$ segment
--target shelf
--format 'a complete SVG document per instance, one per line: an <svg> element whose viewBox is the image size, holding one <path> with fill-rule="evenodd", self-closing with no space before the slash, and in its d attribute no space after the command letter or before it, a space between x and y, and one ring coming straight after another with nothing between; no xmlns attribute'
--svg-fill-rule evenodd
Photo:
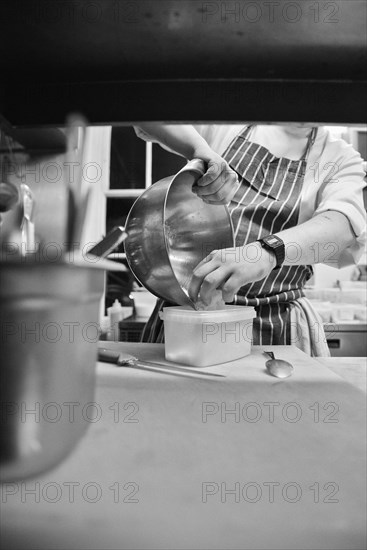
<svg viewBox="0 0 367 550"><path fill-rule="evenodd" d="M124 253L112 253L107 256L107 259L112 260L122 260L126 259L126 254Z"/></svg>
<svg viewBox="0 0 367 550"><path fill-rule="evenodd" d="M137 198L142 194L145 189L119 189L115 190L109 190L105 192L106 199L107 198Z"/></svg>
<svg viewBox="0 0 367 550"><path fill-rule="evenodd" d="M98 2L65 1L19 2L8 0L1 4L3 43L12 43L0 60L1 74L11 74L15 67L23 67L17 78L3 79L1 90L1 110L13 127L59 127L64 123L66 114L80 108L87 115L90 124L130 124L144 121L199 122L290 121L348 123L365 123L366 75L365 21L366 2L359 0L340 0L332 2L291 2L284 0L273 2L197 2L193 0L136 2L109 0ZM254 63L253 51L260 52ZM198 55L198 34L200 38L200 55Z"/></svg>
<svg viewBox="0 0 367 550"><path fill-rule="evenodd" d="M323 323L324 330L327 332L333 332L337 331L348 332L367 332L367 325L365 321L354 320L352 321L342 321Z"/></svg>

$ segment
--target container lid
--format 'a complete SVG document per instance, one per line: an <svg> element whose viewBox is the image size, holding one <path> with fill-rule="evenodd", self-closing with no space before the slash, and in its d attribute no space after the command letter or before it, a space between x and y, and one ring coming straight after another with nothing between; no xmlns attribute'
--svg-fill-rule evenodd
<svg viewBox="0 0 367 550"><path fill-rule="evenodd" d="M225 305L223 309L215 310L203 310L197 311L187 306L164 307L162 316L160 317L164 320L178 321L194 323L229 322L246 320L256 318L256 313L254 307Z"/></svg>

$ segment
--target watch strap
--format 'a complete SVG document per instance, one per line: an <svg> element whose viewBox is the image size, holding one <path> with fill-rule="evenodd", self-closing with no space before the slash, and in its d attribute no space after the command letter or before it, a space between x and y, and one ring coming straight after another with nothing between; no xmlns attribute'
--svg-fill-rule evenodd
<svg viewBox="0 0 367 550"><path fill-rule="evenodd" d="M285 246L283 240L275 235L269 235L259 240L262 247L267 250L273 252L276 258L276 267L273 269L279 269L283 265L285 258Z"/></svg>

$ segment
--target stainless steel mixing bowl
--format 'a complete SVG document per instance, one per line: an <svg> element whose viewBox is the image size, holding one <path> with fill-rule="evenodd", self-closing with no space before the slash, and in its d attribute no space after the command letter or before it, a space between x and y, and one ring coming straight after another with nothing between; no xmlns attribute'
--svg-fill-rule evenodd
<svg viewBox="0 0 367 550"><path fill-rule="evenodd" d="M204 173L204 164L200 159L191 160L177 175L165 178L152 185L135 201L129 213L125 228L128 236L125 241L125 251L129 265L136 278L154 295L180 305L194 305L187 294L194 267L214 249L220 249L234 246L233 228L227 206L206 204L192 191L192 187Z"/></svg>

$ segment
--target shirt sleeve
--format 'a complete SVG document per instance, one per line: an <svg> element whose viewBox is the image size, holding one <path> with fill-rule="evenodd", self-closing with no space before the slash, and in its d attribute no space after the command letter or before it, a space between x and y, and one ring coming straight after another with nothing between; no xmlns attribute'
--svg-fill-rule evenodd
<svg viewBox="0 0 367 550"><path fill-rule="evenodd" d="M138 137L143 140L147 142L150 142L159 144L162 148L171 153L175 154L179 156L183 156L171 149L167 146L163 144L158 140L139 127L137 126L133 126L134 130L137 136Z"/></svg>
<svg viewBox="0 0 367 550"><path fill-rule="evenodd" d="M353 244L340 253L337 264L335 261L325 262L334 267L340 268L357 263L363 252L366 244L366 213L363 198L363 188L365 187L363 163L361 156L349 144L339 142L331 143L333 157L320 168L320 172L325 170L326 176L317 193L315 216L330 210L337 211L345 215L348 219L355 236L355 240Z"/></svg>
<svg viewBox="0 0 367 550"><path fill-rule="evenodd" d="M222 155L227 147L235 136L243 129L243 125L227 125L209 124L195 125L194 123L193 127L215 152ZM179 154L161 143L155 138L137 126L134 126L135 133L140 138L144 140L159 144L163 148L172 153Z"/></svg>
<svg viewBox="0 0 367 550"><path fill-rule="evenodd" d="M134 126L134 130L137 136L145 141L159 144L161 147L169 152L177 155L182 156L178 153L162 143L138 126ZM194 129L208 142L209 146L215 134L213 125L193 125Z"/></svg>

